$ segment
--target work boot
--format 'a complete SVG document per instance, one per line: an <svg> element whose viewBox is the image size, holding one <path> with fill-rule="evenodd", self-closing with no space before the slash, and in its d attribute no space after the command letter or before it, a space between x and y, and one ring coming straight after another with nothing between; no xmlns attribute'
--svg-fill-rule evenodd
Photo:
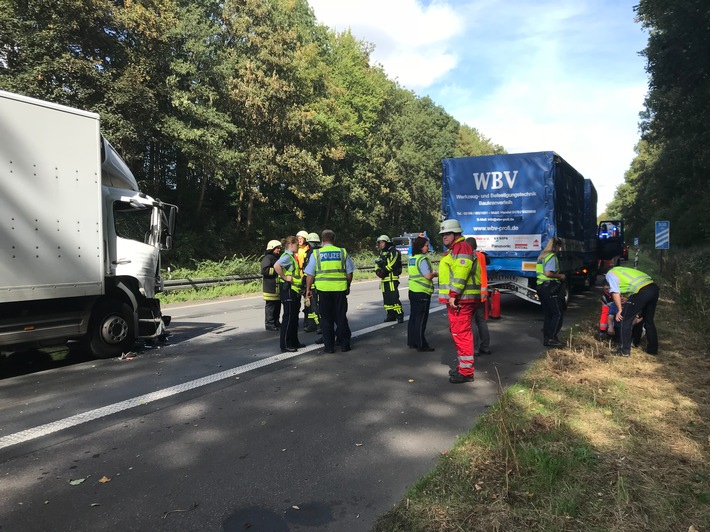
<svg viewBox="0 0 710 532"><path fill-rule="evenodd" d="M452 383L459 383L472 382L474 381L474 377L473 375L469 376L465 376L457 372L456 375L453 375L449 377L449 382Z"/></svg>
<svg viewBox="0 0 710 532"><path fill-rule="evenodd" d="M482 349L484 348L480 349L479 348L478 355L488 355L492 354L491 350L489 349Z"/></svg>
<svg viewBox="0 0 710 532"><path fill-rule="evenodd" d="M347 352L351 350L351 346L349 341L347 342L343 342L341 346L341 352Z"/></svg>
<svg viewBox="0 0 710 532"><path fill-rule="evenodd" d="M315 332L316 330L317 329L313 326L309 325L304 328L304 332Z"/></svg>
<svg viewBox="0 0 710 532"><path fill-rule="evenodd" d="M396 319L399 324L403 323L403 315L399 315Z"/></svg>
<svg viewBox="0 0 710 532"><path fill-rule="evenodd" d="M393 322L397 320L398 319L394 316L387 316L383 321L383 323L389 322Z"/></svg>
<svg viewBox="0 0 710 532"><path fill-rule="evenodd" d="M553 338L546 338L548 339L544 339L543 345L547 347L561 347L565 345L562 342L558 341Z"/></svg>

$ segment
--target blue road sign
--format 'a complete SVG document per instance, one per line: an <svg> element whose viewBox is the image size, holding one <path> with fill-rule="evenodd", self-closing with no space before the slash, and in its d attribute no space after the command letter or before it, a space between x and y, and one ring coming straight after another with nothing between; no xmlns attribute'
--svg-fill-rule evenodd
<svg viewBox="0 0 710 532"><path fill-rule="evenodd" d="M655 249L669 249L670 245L670 221L655 221Z"/></svg>
<svg viewBox="0 0 710 532"><path fill-rule="evenodd" d="M634 247L637 247L639 245L639 241L638 237L634 237Z"/></svg>

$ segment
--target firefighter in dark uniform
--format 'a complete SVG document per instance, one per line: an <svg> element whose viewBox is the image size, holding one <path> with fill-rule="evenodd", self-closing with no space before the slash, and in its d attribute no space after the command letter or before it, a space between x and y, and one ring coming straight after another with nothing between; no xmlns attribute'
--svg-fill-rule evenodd
<svg viewBox="0 0 710 532"><path fill-rule="evenodd" d="M272 240L268 242L265 255L261 258L260 265L263 278L262 289L262 296L265 302L265 329L268 331L276 331L280 330L280 321L281 307L279 287L277 280L278 276L274 269L274 265L280 257L282 247L280 241L276 240Z"/></svg>
<svg viewBox="0 0 710 532"><path fill-rule="evenodd" d="M380 257L375 261L376 267L376 274L381 280L381 287L386 315L384 322L403 322L403 312L399 292L399 276L402 272L402 263L401 254L396 248L389 237L383 234L377 238L377 243L380 250Z"/></svg>

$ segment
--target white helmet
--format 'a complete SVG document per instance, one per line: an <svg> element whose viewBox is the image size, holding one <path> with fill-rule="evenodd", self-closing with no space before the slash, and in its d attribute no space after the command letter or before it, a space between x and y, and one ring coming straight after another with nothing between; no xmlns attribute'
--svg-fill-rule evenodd
<svg viewBox="0 0 710 532"><path fill-rule="evenodd" d="M314 232L307 235L307 242L311 243L321 243L320 236L316 233Z"/></svg>
<svg viewBox="0 0 710 532"><path fill-rule="evenodd" d="M272 250L277 247L281 247L282 245L280 241L278 240L270 240L267 245L266 250L268 251Z"/></svg>
<svg viewBox="0 0 710 532"><path fill-rule="evenodd" d="M448 219L441 222L439 234L450 233L455 233L462 234L463 230L458 220L454 219Z"/></svg>
<svg viewBox="0 0 710 532"><path fill-rule="evenodd" d="M386 242L391 242L391 241L390 237L384 234L382 235L381 235L377 238L377 242L383 241Z"/></svg>
<svg viewBox="0 0 710 532"><path fill-rule="evenodd" d="M307 231L303 230L300 230L296 235L297 237L301 237L305 239L309 238L308 237L308 235Z"/></svg>

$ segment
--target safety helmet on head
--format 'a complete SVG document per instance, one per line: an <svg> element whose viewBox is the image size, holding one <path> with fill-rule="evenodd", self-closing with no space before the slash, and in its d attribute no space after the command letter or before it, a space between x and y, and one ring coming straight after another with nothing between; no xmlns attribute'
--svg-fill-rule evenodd
<svg viewBox="0 0 710 532"><path fill-rule="evenodd" d="M308 233L304 230L300 230L296 235L297 237L301 237L305 239L309 238L308 237Z"/></svg>
<svg viewBox="0 0 710 532"><path fill-rule="evenodd" d="M448 219L441 222L439 234L451 233L455 233L462 234L463 230L458 220L454 219Z"/></svg>
<svg viewBox="0 0 710 532"><path fill-rule="evenodd" d="M268 251L272 250L277 247L281 247L282 245L280 241L278 240L270 240L267 245L266 250Z"/></svg>
<svg viewBox="0 0 710 532"><path fill-rule="evenodd" d="M377 242L383 241L386 242L391 242L391 241L390 237L384 234L382 235L381 235L377 238Z"/></svg>
<svg viewBox="0 0 710 532"><path fill-rule="evenodd" d="M313 232L313 233L308 234L307 238L307 242L320 243L321 243L321 241L319 236L317 233Z"/></svg>

